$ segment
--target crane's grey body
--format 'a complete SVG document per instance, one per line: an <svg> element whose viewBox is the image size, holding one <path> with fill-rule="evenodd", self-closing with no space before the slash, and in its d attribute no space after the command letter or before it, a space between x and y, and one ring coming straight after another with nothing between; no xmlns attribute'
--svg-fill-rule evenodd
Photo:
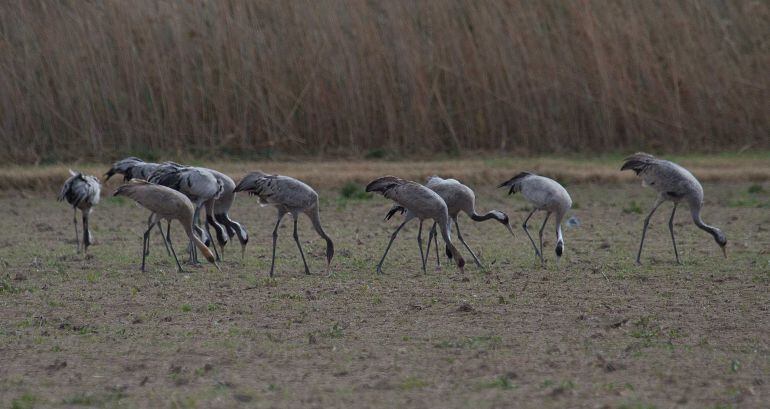
<svg viewBox="0 0 770 409"><path fill-rule="evenodd" d="M438 226L451 255L462 272L465 262L459 252L453 244L450 235L450 218L447 205L440 195L432 190L415 182L402 179L392 176L386 176L373 180L366 188L367 192L379 192L385 197L397 203L401 208L406 210L405 219L392 234L386 250L377 266L376 272L382 273L381 267L388 252L399 231L406 223L415 218L420 219L420 224L417 238L422 264L422 268L424 272L427 257L423 257L421 233L424 219L432 219ZM389 214L388 219L394 212L395 206ZM433 239L433 235L429 235L429 242Z"/></svg>
<svg viewBox="0 0 770 409"><path fill-rule="evenodd" d="M508 215L498 210L493 210L482 215L477 213L475 207L475 194L473 190L467 186L454 179L446 179L436 176L429 177L425 186L435 192L443 199L447 206L449 216L457 228L458 238L472 256L477 266L482 267L480 260L465 241L462 235L457 218L460 212L463 212L474 221L482 221L494 219L505 226L513 234L512 228L510 227ZM435 221L431 229L431 234L436 240L436 247L437 265L439 262L439 256ZM426 260L430 251L431 243L429 240L426 252ZM450 255L448 247L446 253ZM451 223L449 229L451 233Z"/></svg>
<svg viewBox="0 0 770 409"><path fill-rule="evenodd" d="M269 175L259 171L248 173L235 187L234 192L244 191L258 197L260 204L275 206L278 212L277 219L272 235L273 239L271 268L269 274L272 278L274 273L275 255L279 227L283 217L288 213L292 215L294 223L293 236L299 250L304 266L306 275L310 273L298 235L297 225L299 213L304 213L309 217L315 230L327 243L326 255L327 259L327 272L330 272L330 265L334 252L333 240L325 232L320 221L320 213L318 195L315 190L301 181L291 177L279 175Z"/></svg>
<svg viewBox="0 0 770 409"><path fill-rule="evenodd" d="M198 226L200 210L205 206L207 220L210 220L218 235L225 236L225 229L213 219L213 209L215 201L219 198L223 191L222 185L210 171L203 168L184 166L171 162L164 162L149 177L148 181L174 189L184 194L192 201L195 207L194 222L196 232L200 235L204 242L211 242L211 235ZM195 247L191 245L190 252L192 261L197 262Z"/></svg>
<svg viewBox="0 0 770 409"><path fill-rule="evenodd" d="M93 207L99 203L101 185L96 177L69 170L70 176L63 185L58 196L58 201L66 200L69 204L73 206L73 221L75 229L75 238L77 245L77 251L80 252L80 242L76 219L77 209L81 210L83 227L83 235L84 253L87 254L88 247L93 243L93 237L89 228L89 217Z"/></svg>
<svg viewBox="0 0 770 409"><path fill-rule="evenodd" d="M678 204L682 202L686 202L691 212L692 219L697 226L712 235L716 242L722 249L726 257L725 247L727 242L725 235L718 228L705 224L702 220L700 214L703 204L703 188L697 179L686 169L675 163L657 158L645 153L637 153L624 160L621 170L632 169L642 180L642 185L651 187L658 193L658 197L652 209L644 221L642 236L636 261L639 265L644 241L650 218L659 206L666 201L672 201L674 205L669 222L669 227L677 263L680 262L673 229L673 220Z"/></svg>
<svg viewBox="0 0 770 409"><path fill-rule="evenodd" d="M571 197L563 186L552 179L529 172L522 172L497 187L509 187L509 195L519 192L535 207L525 220L522 226L533 246L542 263L544 261L542 248L543 244L543 232L546 224L551 214L555 215L556 234L557 240L555 250L557 257L561 257L564 249L564 242L561 223L565 215L572 205ZM546 216L539 232L540 246L539 250L529 233L527 223L534 213L539 210L546 211Z"/></svg>
<svg viewBox="0 0 770 409"><path fill-rule="evenodd" d="M195 207L188 197L177 190L138 179L132 179L129 184L122 185L115 191L114 196L127 196L152 212L149 220L148 227L143 236L142 261L141 271L145 271L145 260L149 243L149 234L152 228L163 220L167 220L169 224L173 220L178 220L183 227L190 241L190 245L196 247L203 253L207 260L219 268L216 264L215 257L205 245L193 232L193 219L195 212ZM183 271L174 250L172 244L169 240L168 245L180 272Z"/></svg>

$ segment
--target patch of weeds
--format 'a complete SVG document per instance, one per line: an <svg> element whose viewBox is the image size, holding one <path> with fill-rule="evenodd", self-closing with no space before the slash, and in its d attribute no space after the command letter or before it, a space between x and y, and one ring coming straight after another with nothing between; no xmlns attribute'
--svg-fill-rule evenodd
<svg viewBox="0 0 770 409"><path fill-rule="evenodd" d="M92 284L93 284L97 282L101 276L101 273L97 271L89 271L86 276L86 281Z"/></svg>
<svg viewBox="0 0 770 409"><path fill-rule="evenodd" d="M118 205L121 206L127 204L128 202L126 198L121 196L109 196L106 201L110 204Z"/></svg>
<svg viewBox="0 0 770 409"><path fill-rule="evenodd" d="M652 317L648 316L643 316L635 322L633 324L636 328L628 334L633 337L641 340L643 347L649 347L653 345L655 340L660 336L661 332L660 328L652 322Z"/></svg>
<svg viewBox="0 0 770 409"><path fill-rule="evenodd" d="M770 283L770 270L766 271L754 274L752 278L752 282L757 283L763 284L767 284Z"/></svg>
<svg viewBox="0 0 770 409"><path fill-rule="evenodd" d="M384 149L378 148L376 149L372 149L367 152L364 156L365 159L383 159L389 156L389 152Z"/></svg>
<svg viewBox="0 0 770 409"><path fill-rule="evenodd" d="M209 303L207 306L207 311L214 311L218 310L218 306L217 305L213 303Z"/></svg>
<svg viewBox="0 0 770 409"><path fill-rule="evenodd" d="M340 198L346 200L364 200L371 199L372 195L371 195L365 191L364 187L354 182L348 181L340 190Z"/></svg>
<svg viewBox="0 0 770 409"><path fill-rule="evenodd" d="M403 390L408 390L419 389L428 386L429 384L428 382L417 377L413 376L410 376L406 378L399 384L399 388Z"/></svg>
<svg viewBox="0 0 770 409"><path fill-rule="evenodd" d="M511 377L507 375L501 375L496 378L490 381L484 382L480 384L480 387L483 388L497 389L510 390L517 387L511 381Z"/></svg>
<svg viewBox="0 0 770 409"><path fill-rule="evenodd" d="M38 401L37 397L28 393L26 393L21 396L12 400L11 405L11 409L31 409L35 407L35 403Z"/></svg>
<svg viewBox="0 0 770 409"><path fill-rule="evenodd" d="M181 307L181 311L184 312L189 312L193 309L192 308L189 304L183 304Z"/></svg>
<svg viewBox="0 0 770 409"><path fill-rule="evenodd" d="M378 305L382 303L382 300L380 296L378 295L373 295L372 297L372 301L371 301L373 305Z"/></svg>
<svg viewBox="0 0 770 409"><path fill-rule="evenodd" d="M647 404L642 402L627 402L618 406L618 409L656 409L657 407L651 404Z"/></svg>
<svg viewBox="0 0 770 409"><path fill-rule="evenodd" d="M763 186L758 184L753 184L747 190L749 194L756 194L764 192Z"/></svg>
<svg viewBox="0 0 770 409"><path fill-rule="evenodd" d="M62 403L66 405L89 406L109 406L108 403L118 401L126 397L125 393L118 391L105 394L96 394L78 393L70 397L63 399Z"/></svg>
<svg viewBox="0 0 770 409"><path fill-rule="evenodd" d="M337 322L335 322L332 326L324 335L329 338L342 338L344 335L342 326Z"/></svg>
<svg viewBox="0 0 770 409"><path fill-rule="evenodd" d="M9 283L5 281L0 281L0 294L16 294L22 292L23 290L16 287Z"/></svg>
<svg viewBox="0 0 770 409"><path fill-rule="evenodd" d="M741 362L739 360L735 360L735 359L731 361L730 368L730 372L733 373L737 373L739 370L741 366Z"/></svg>
<svg viewBox="0 0 770 409"><path fill-rule="evenodd" d="M547 388L551 386L553 386L557 383L553 380L549 379L546 379L541 383L540 387L543 389Z"/></svg>
<svg viewBox="0 0 770 409"><path fill-rule="evenodd" d="M496 349L500 347L502 343L502 338L499 336L476 336L459 339L445 340L434 344L434 347L439 348L449 348L472 349Z"/></svg>
<svg viewBox="0 0 770 409"><path fill-rule="evenodd" d="M640 214L642 213L642 209L640 205L635 201L631 201L627 206L622 209L623 213L629 214L632 213Z"/></svg>

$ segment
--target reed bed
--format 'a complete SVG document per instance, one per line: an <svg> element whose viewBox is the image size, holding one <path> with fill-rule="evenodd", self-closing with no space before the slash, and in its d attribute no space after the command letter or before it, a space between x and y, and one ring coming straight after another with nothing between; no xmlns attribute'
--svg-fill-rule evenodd
<svg viewBox="0 0 770 409"><path fill-rule="evenodd" d="M488 151L527 154L645 150L673 152L709 152L770 147L769 3L761 1L406 1L358 1L118 0L86 1L7 0L0 5L0 124L1 160L19 163L52 163L82 159L110 160L126 154L261 158L282 154L348 157Z"/></svg>

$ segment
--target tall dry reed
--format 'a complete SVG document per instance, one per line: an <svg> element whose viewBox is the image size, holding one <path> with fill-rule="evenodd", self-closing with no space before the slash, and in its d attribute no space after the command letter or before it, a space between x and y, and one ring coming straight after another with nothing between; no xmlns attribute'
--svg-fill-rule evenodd
<svg viewBox="0 0 770 409"><path fill-rule="evenodd" d="M519 153L620 151L625 150L708 151L770 146L770 42L770 4L765 1L692 0L672 1L634 0L569 1L435 0L344 1L130 0L5 0L0 6L0 139L6 147L0 154L1 159L30 163L140 153L254 155L263 152L359 154L375 149L406 153L455 152L466 150L501 150Z"/></svg>

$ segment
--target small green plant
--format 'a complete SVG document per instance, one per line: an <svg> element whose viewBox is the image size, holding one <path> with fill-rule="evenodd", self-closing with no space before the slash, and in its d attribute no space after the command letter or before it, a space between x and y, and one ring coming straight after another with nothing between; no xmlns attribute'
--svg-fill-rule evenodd
<svg viewBox="0 0 770 409"><path fill-rule="evenodd" d="M731 361L730 367L730 371L733 373L737 373L741 366L741 362L739 360L735 360L735 359Z"/></svg>
<svg viewBox="0 0 770 409"><path fill-rule="evenodd" d="M189 312L193 309L192 308L189 304L183 304L181 307L181 311L184 312Z"/></svg>
<svg viewBox="0 0 770 409"><path fill-rule="evenodd" d="M623 213L629 214L632 213L640 214L642 213L642 209L640 205L635 201L631 201L627 206L622 209Z"/></svg>
<svg viewBox="0 0 770 409"><path fill-rule="evenodd" d="M388 154L387 150L383 149L370 149L364 156L365 159L381 159L385 158Z"/></svg>
<svg viewBox="0 0 770 409"><path fill-rule="evenodd" d="M343 330L339 323L335 322L326 334L328 338L342 338L344 334L343 335Z"/></svg>
<svg viewBox="0 0 770 409"><path fill-rule="evenodd" d="M12 400L11 405L11 409L31 409L35 407L35 403L39 400L35 396L28 393L26 393L21 396L17 398Z"/></svg>
<svg viewBox="0 0 770 409"><path fill-rule="evenodd" d="M490 381L482 383L480 387L487 388L508 390L514 389L516 386L511 382L511 378L506 375L501 375Z"/></svg>
<svg viewBox="0 0 770 409"><path fill-rule="evenodd" d="M340 193L340 198L348 200L363 200L370 199L371 195L366 192L364 188L360 185L351 181L349 181L341 188Z"/></svg>
<svg viewBox="0 0 770 409"><path fill-rule="evenodd" d="M762 193L764 190L762 185L756 184L752 184L748 189L748 193L751 194L755 194Z"/></svg>
<svg viewBox="0 0 770 409"><path fill-rule="evenodd" d="M419 389L429 385L426 381L414 376L409 376L403 380L399 386L401 390L406 390Z"/></svg>

